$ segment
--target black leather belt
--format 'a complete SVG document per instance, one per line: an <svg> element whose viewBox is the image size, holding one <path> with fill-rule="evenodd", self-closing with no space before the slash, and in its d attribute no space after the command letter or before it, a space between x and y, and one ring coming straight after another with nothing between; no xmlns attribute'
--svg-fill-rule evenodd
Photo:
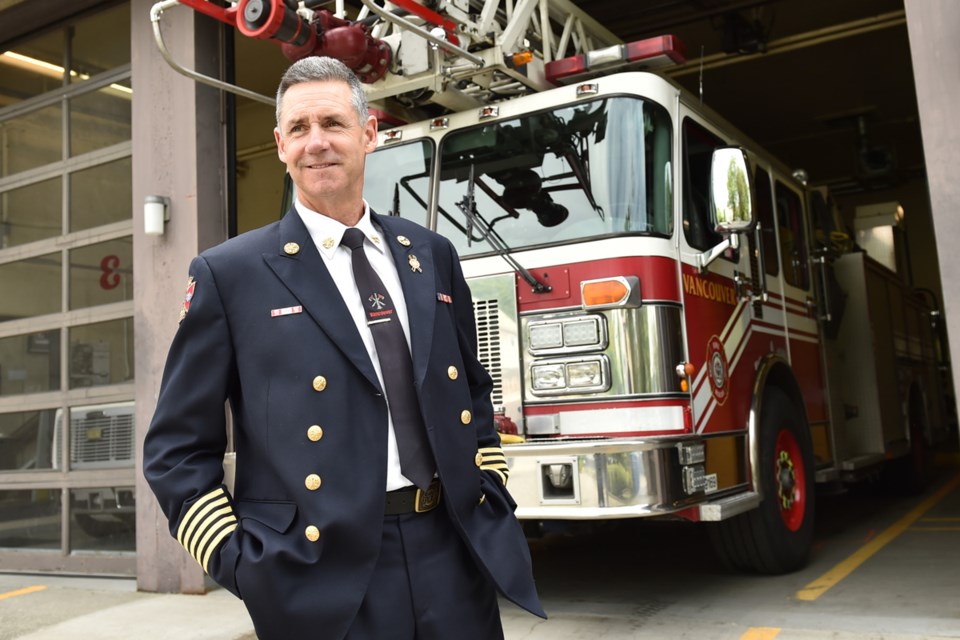
<svg viewBox="0 0 960 640"><path fill-rule="evenodd" d="M385 515L397 515L411 513L424 513L432 510L440 504L441 490L439 479L434 479L425 491L413 486L386 493Z"/></svg>

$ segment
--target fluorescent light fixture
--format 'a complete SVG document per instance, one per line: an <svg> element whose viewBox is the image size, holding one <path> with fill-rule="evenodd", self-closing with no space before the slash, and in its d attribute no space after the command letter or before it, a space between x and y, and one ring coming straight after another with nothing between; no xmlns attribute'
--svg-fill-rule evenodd
<svg viewBox="0 0 960 640"><path fill-rule="evenodd" d="M0 62L22 69L56 78L62 78L65 72L63 67L11 51L5 51L0 56ZM126 96L132 95L132 88L114 83L107 87ZM90 79L89 75L71 71L69 76L85 80Z"/></svg>

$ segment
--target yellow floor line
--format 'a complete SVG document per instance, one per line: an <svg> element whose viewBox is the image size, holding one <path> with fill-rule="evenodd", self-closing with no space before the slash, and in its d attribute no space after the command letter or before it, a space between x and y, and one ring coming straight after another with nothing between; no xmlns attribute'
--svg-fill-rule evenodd
<svg viewBox="0 0 960 640"><path fill-rule="evenodd" d="M797 599L805 601L815 601L821 596L838 583L918 520L931 508L960 485L960 475L957 475L941 488L896 522L844 560L807 585L796 594Z"/></svg>
<svg viewBox="0 0 960 640"><path fill-rule="evenodd" d="M46 589L46 586L36 585L13 591L4 593L0 593L0 600L41 591Z"/></svg>
<svg viewBox="0 0 960 640"><path fill-rule="evenodd" d="M753 627L741 636L739 640L772 640L777 637L781 630L780 628L758 627Z"/></svg>

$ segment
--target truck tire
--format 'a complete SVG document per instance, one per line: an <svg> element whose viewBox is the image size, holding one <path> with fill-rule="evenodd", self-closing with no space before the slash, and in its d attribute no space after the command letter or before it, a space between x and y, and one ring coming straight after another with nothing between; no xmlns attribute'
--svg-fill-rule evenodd
<svg viewBox="0 0 960 640"><path fill-rule="evenodd" d="M763 497L757 508L724 521L709 524L708 529L711 540L721 560L729 568L766 574L783 574L805 566L812 545L814 520L814 469L811 437L801 412L783 391L772 387L765 392L759 431L759 469L758 488Z"/></svg>

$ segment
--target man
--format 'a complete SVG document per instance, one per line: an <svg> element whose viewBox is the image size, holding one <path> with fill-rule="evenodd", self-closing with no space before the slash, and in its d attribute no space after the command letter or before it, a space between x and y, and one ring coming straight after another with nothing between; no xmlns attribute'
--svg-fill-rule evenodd
<svg viewBox="0 0 960 640"><path fill-rule="evenodd" d="M451 243L413 223L371 212L362 197L365 155L375 150L377 127L357 78L340 62L327 58L309 58L295 63L284 75L277 94L277 150L297 188L297 202L281 221L225 242L194 259L178 332L170 350L156 412L144 445L144 473L170 522L171 532L216 581L244 600L261 640L304 638L323 640L488 640L502 637L495 591L537 615L543 615L532 580L530 558L505 485L508 469L492 423L491 380L477 360L471 296ZM236 478L232 496L221 482L226 438L224 402L229 400L234 418Z"/></svg>

